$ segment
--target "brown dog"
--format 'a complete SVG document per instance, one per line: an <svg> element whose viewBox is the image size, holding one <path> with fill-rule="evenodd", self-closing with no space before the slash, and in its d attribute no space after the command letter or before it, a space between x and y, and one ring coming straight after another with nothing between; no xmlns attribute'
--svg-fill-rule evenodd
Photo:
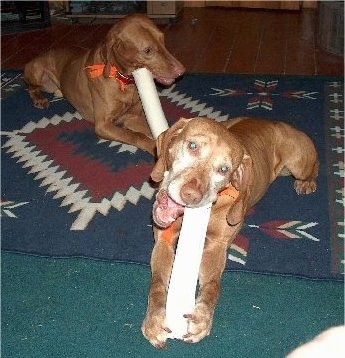
<svg viewBox="0 0 345 358"><path fill-rule="evenodd" d="M198 342L210 333L214 310L219 294L221 276L225 266L227 249L235 238L243 224L245 212L262 198L270 184L280 175L292 175L295 179L295 189L298 194L308 194L315 191L319 164L318 158L314 145L307 135L286 123L240 117L229 121L219 123L207 118L182 119L160 135L157 141L158 160L151 174L153 180L161 183L153 209L155 244L151 259L152 280L149 295L147 312L142 327L143 335L157 348L165 347L169 327L165 326L165 306L168 287L174 256L174 250L181 226L181 215L185 206L196 207L214 202L208 226L202 260L199 272L199 292L193 312L186 312L185 316L189 325L184 340L191 343Z"/></svg>
<svg viewBox="0 0 345 358"><path fill-rule="evenodd" d="M96 134L101 138L128 143L154 154L155 150L155 144L145 118L133 78L131 74L135 69L145 67L150 70L157 81L165 85L170 85L176 78L184 73L185 69L181 63L165 49L163 33L145 15L135 14L123 19L114 25L107 34L103 43L90 50L79 48L65 48L49 50L45 55L37 57L25 66L24 79L28 86L29 93L36 107L43 108L48 106L48 100L42 96L41 91L53 93L57 96L64 96L78 111L84 119L94 122Z"/></svg>

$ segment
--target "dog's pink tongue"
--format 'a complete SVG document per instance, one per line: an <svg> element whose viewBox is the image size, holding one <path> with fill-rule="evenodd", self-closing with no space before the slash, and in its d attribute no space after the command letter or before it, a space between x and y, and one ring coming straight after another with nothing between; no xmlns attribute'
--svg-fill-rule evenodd
<svg viewBox="0 0 345 358"><path fill-rule="evenodd" d="M161 189L156 196L156 200L153 206L153 218L156 224L161 227L165 228L169 226L182 214L184 210L184 206L181 205L172 200L168 195L166 189Z"/></svg>

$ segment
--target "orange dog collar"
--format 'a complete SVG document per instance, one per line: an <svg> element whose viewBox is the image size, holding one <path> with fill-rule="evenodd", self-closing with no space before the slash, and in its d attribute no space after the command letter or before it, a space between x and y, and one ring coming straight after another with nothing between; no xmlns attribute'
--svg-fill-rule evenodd
<svg viewBox="0 0 345 358"><path fill-rule="evenodd" d="M121 91L125 91L125 85L132 84L134 83L134 79L133 76L127 76L121 73L115 66L111 66L110 71L109 78L114 78L118 81L120 85ZM95 78L100 76L104 73L103 72L105 66L106 65L103 64L99 65L91 65L84 68L88 70L89 70L89 74L91 78Z"/></svg>
<svg viewBox="0 0 345 358"><path fill-rule="evenodd" d="M230 186L226 188L222 191L218 193L218 196L222 196L225 195L230 197L235 200L236 200L239 195L239 191L236 189L231 185Z"/></svg>

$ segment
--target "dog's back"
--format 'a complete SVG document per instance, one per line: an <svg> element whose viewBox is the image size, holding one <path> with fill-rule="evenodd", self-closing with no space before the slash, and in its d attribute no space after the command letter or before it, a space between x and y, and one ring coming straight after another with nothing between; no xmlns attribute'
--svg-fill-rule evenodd
<svg viewBox="0 0 345 358"><path fill-rule="evenodd" d="M312 141L305 133L286 123L279 121L275 121L263 119L257 119L245 117L240 117L223 123L229 130L242 144L252 159L253 173L253 202L258 201L266 191L269 185L280 175L286 175L291 174L293 177L303 181L311 181L315 179L318 173L319 165L318 156L314 145ZM294 186L298 194L302 194L304 189ZM309 188L308 193L314 190Z"/></svg>

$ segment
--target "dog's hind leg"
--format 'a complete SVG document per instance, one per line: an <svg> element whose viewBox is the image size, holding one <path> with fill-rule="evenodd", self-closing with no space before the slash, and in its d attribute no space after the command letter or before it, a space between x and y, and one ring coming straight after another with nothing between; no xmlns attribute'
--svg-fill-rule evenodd
<svg viewBox="0 0 345 358"><path fill-rule="evenodd" d="M318 172L319 164L318 160L316 160L313 164L309 163L308 168L311 164L311 170L308 174L304 173L299 175L300 174L295 172L291 174L296 178L294 185L295 190L299 195L304 194L308 194L312 193L316 191L317 185L316 180Z"/></svg>
<svg viewBox="0 0 345 358"><path fill-rule="evenodd" d="M318 156L313 143L308 136L301 132L297 132L296 136L294 137L295 143L299 144L295 146L293 151L290 155L286 168L291 174L295 179L294 187L297 194L309 194L315 191L317 187L316 181L318 173L319 167L319 163Z"/></svg>
<svg viewBox="0 0 345 358"><path fill-rule="evenodd" d="M318 174L319 166L318 154L317 153L313 142L307 134L287 124L279 124L280 134L279 136L280 140L277 146L279 149L277 156L279 158L276 172L280 175L288 175L289 172L295 179L294 187L297 194L309 194L315 191L317 187L316 179Z"/></svg>
<svg viewBox="0 0 345 358"><path fill-rule="evenodd" d="M33 102L35 107L42 109L48 107L49 103L48 99L43 96L42 91L51 93L55 93L60 96L62 96L62 94L57 83L55 76L44 66L44 62L40 59L36 59L26 64L24 71L24 81L27 85L29 94Z"/></svg>
<svg viewBox="0 0 345 358"><path fill-rule="evenodd" d="M35 107L42 109L47 108L49 105L49 103L48 99L43 96L41 91L41 87L39 86L28 85L28 91L31 98L33 102Z"/></svg>

